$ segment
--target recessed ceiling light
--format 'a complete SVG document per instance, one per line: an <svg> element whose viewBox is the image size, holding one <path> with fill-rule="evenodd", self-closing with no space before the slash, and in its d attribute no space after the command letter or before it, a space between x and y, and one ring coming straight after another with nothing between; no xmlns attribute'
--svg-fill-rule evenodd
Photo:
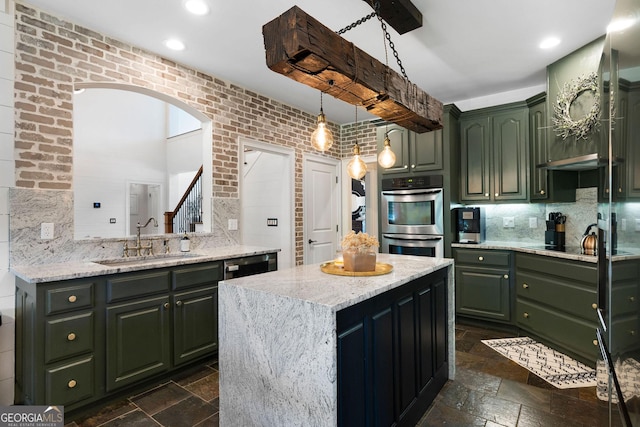
<svg viewBox="0 0 640 427"><path fill-rule="evenodd" d="M607 28L607 33L618 32L622 31L628 28L629 28L635 24L635 20L631 18L622 18L611 22Z"/></svg>
<svg viewBox="0 0 640 427"><path fill-rule="evenodd" d="M175 39L168 39L164 41L165 46L172 50L180 51L185 49L185 47L184 43L179 40Z"/></svg>
<svg viewBox="0 0 640 427"><path fill-rule="evenodd" d="M183 5L187 11L193 14L198 15L206 15L209 11L209 7L204 0L184 0Z"/></svg>
<svg viewBox="0 0 640 427"><path fill-rule="evenodd" d="M560 44L560 39L556 37L550 37L545 39L539 44L539 48L544 49L549 49L554 47Z"/></svg>

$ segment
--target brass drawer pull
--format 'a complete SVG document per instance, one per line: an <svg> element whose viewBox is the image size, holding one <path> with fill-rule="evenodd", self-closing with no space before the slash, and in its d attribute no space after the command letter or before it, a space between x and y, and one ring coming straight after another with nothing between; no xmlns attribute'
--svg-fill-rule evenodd
<svg viewBox="0 0 640 427"><path fill-rule="evenodd" d="M529 285L525 283L524 282L522 286L524 289L528 289L529 287Z"/></svg>
<svg viewBox="0 0 640 427"><path fill-rule="evenodd" d="M630 330L629 333L632 337L633 336L635 335L635 330Z"/></svg>
<svg viewBox="0 0 640 427"><path fill-rule="evenodd" d="M504 280L505 279L508 279L510 277L508 276L510 275L507 274L503 275Z"/></svg>
<svg viewBox="0 0 640 427"><path fill-rule="evenodd" d="M74 341L76 338L76 334L72 332L68 334L67 339L69 341Z"/></svg>
<svg viewBox="0 0 640 427"><path fill-rule="evenodd" d="M635 302L635 298L636 297L632 296L630 298L629 296L629 301L631 302Z"/></svg>
<svg viewBox="0 0 640 427"><path fill-rule="evenodd" d="M540 190L540 195L544 195L545 194L545 190Z"/></svg>
<svg viewBox="0 0 640 427"><path fill-rule="evenodd" d="M77 297L75 295L71 295L68 297L68 301L71 303L75 303L77 301Z"/></svg>
<svg viewBox="0 0 640 427"><path fill-rule="evenodd" d="M496 197L500 196L498 195L500 194L496 192L494 195Z"/></svg>
<svg viewBox="0 0 640 427"><path fill-rule="evenodd" d="M593 302L592 307L594 310L598 308L597 304L595 302L594 304Z"/></svg>
<svg viewBox="0 0 640 427"><path fill-rule="evenodd" d="M176 306L181 306L182 305L182 301L178 300L176 303Z"/></svg>
<svg viewBox="0 0 640 427"><path fill-rule="evenodd" d="M523 315L524 318L529 318L529 313L525 312Z"/></svg>
<svg viewBox="0 0 640 427"><path fill-rule="evenodd" d="M165 309L169 309L170 305L167 301L166 303L163 304L163 306Z"/></svg>
<svg viewBox="0 0 640 427"><path fill-rule="evenodd" d="M72 388L76 387L77 383L75 379L74 381L73 379L69 381L67 385L68 385L68 388Z"/></svg>
<svg viewBox="0 0 640 427"><path fill-rule="evenodd" d="M593 345L596 346L598 346L598 340L596 339L593 340Z"/></svg>
<svg viewBox="0 0 640 427"><path fill-rule="evenodd" d="M479 261L483 261L484 259L484 257L483 256L479 256L478 259Z"/></svg>

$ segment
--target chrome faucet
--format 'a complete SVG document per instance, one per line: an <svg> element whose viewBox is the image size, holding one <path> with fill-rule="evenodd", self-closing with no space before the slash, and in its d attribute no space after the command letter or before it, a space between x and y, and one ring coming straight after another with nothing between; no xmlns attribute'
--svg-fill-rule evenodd
<svg viewBox="0 0 640 427"><path fill-rule="evenodd" d="M146 255L153 255L153 246L151 241L149 241L148 245L142 245L140 236L141 228L146 228L152 221L154 227L158 227L158 221L152 217L142 226L139 221L137 224L136 244L135 247L129 247L126 241L124 242L123 251L123 257L129 257L129 251L134 250L137 256L142 256L142 250L146 250Z"/></svg>

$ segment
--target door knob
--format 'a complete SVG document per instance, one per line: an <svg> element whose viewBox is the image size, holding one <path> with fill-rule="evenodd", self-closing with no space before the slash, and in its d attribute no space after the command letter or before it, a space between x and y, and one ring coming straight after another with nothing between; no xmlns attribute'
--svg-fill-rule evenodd
<svg viewBox="0 0 640 427"><path fill-rule="evenodd" d="M308 241L309 244L315 243L318 241L310 239Z"/></svg>

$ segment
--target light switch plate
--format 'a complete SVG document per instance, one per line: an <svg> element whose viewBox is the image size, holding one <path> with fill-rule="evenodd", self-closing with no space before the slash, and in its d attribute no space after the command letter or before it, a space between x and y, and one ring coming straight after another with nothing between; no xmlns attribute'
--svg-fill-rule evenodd
<svg viewBox="0 0 640 427"><path fill-rule="evenodd" d="M515 228L515 218L513 217L503 217L503 228Z"/></svg>
<svg viewBox="0 0 640 427"><path fill-rule="evenodd" d="M54 223L41 223L41 239L46 240L55 238L54 237Z"/></svg>

